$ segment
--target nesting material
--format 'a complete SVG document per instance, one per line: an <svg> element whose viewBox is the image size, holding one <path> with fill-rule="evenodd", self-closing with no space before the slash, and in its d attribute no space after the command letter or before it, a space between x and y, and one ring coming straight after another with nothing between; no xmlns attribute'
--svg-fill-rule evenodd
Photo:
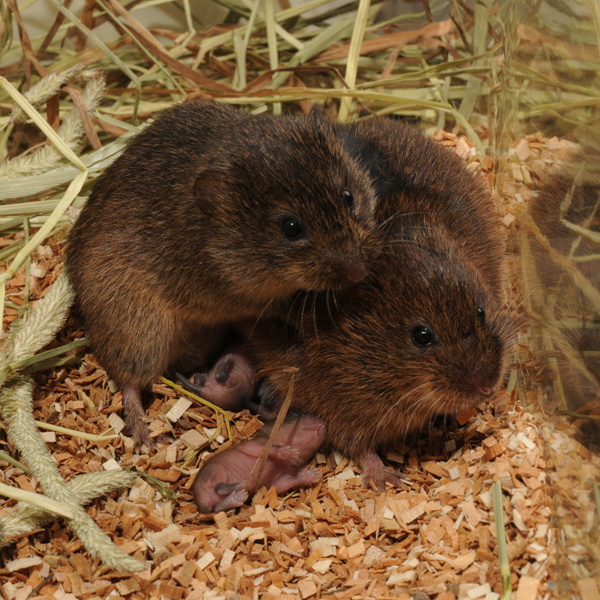
<svg viewBox="0 0 600 600"><path fill-rule="evenodd" d="M489 402L456 417L464 426L455 433L433 430L411 445L402 445L387 456L388 464L403 471L410 482L404 490L389 489L381 494L363 486L358 467L340 455L318 455L310 464L323 470L322 482L279 499L273 490L260 490L250 506L225 514L199 515L189 491L196 472L213 452L230 444L223 424L210 409L192 404L162 384L155 385L147 414L153 430L171 432L177 441L154 455L134 455L130 441L121 431L114 441L91 442L58 433L48 444L64 478L109 468L131 466L155 478L95 503L88 512L121 549L148 564L147 572L125 577L107 569L86 554L80 541L58 522L44 532L20 537L9 551L17 566L0 571L6 597L90 598L117 595L130 598L231 598L304 599L332 595L336 598L379 598L498 599L501 589L491 488L496 479L502 482L507 541L513 588L519 600L540 599L557 590L557 579L584 600L597 598L598 586L594 574L596 516L591 482L600 476L600 461L574 438L574 428L558 418L554 420L534 409L542 403L542 391L528 383L500 393ZM35 419L96 434L119 427L122 396L93 357L73 351L66 364L38 372L34 401ZM515 207L531 198L536 176L529 185L514 177L512 152L499 172L502 216L519 213ZM33 256L45 270L44 279L37 282L36 292L40 297L61 268L62 244L53 242ZM530 163L520 164L520 174L547 149L546 168L560 158L560 143L536 136L527 155L520 140L520 152ZM261 423L245 411L233 417L233 443L255 434ZM0 462L3 481L40 492L38 483L13 466ZM518 350L525 366L511 380L536 371L525 336L521 336ZM71 319L56 345L83 337L76 320ZM436 139L461 153L460 137L439 131ZM158 480L178 493L175 501L161 496L155 486ZM14 298L23 293L25 280L18 272L11 289ZM495 179L489 161L475 161L491 183ZM513 294L519 293L515 258L510 260ZM519 224L517 219L506 225L509 244ZM0 515L14 510L14 502L2 500ZM554 526L553 517L559 517L560 529ZM533 410L521 408L524 399ZM5 328L12 319L5 315Z"/></svg>

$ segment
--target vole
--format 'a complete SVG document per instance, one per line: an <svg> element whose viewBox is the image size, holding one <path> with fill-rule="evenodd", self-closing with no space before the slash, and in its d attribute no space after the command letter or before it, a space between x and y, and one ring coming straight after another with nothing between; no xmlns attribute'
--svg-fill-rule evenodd
<svg viewBox="0 0 600 600"><path fill-rule="evenodd" d="M123 391L127 428L138 446L150 443L140 393L165 370L202 359L223 345L228 325L269 315L299 290L339 289L363 280L380 248L373 216L375 198L369 179L341 145L334 126L315 110L307 117L275 117L265 114L255 116L214 102L190 102L175 106L137 137L96 182L89 199L69 234L66 266L78 297L76 302L96 357Z"/></svg>
<svg viewBox="0 0 600 600"><path fill-rule="evenodd" d="M365 482L372 480L381 489L386 482L400 484L400 475L383 465L377 453L390 450L408 434L423 427L436 414L452 415L476 405L497 390L504 373L513 330L510 316L467 256L457 248L446 231L439 226L430 229L422 222L402 229L403 248L395 248L379 259L370 276L349 294L339 297L335 306L320 302L313 313L303 315L301 331L274 321L256 328L249 341L260 367L297 366L291 408L321 418L327 425L326 446L359 461ZM285 397L290 378L275 371L268 377L271 387L267 401Z"/></svg>
<svg viewBox="0 0 600 600"><path fill-rule="evenodd" d="M321 471L317 468L300 471L302 467L310 461L321 445L325 437L326 427L322 420L312 417L288 413L277 434L270 450L260 479L256 481L259 471L259 457L273 429L274 421L265 424L252 439L227 449L210 458L199 471L193 483L194 499L200 511L205 513L225 511L242 505L248 497L264 486L268 488L275 486L277 493L281 494L293 488L314 483L321 477Z"/></svg>
<svg viewBox="0 0 600 600"><path fill-rule="evenodd" d="M312 295L288 323L273 319L249 332L249 343L259 369L273 369L266 392L268 403L282 401L290 378L273 368L279 366L298 367L291 408L318 417L328 425L325 445L359 461L365 482L372 480L380 489L387 482L397 485L402 481L396 472L384 466L377 453L392 449L408 432L419 429L435 414L454 414L478 403L495 392L502 380L514 332L513 319L501 301L503 253L498 218L488 189L449 151L433 143L417 131L392 122L376 120L346 129L347 146L371 173L379 199L376 217L386 230L385 250L373 265L369 276L353 288L334 295Z"/></svg>

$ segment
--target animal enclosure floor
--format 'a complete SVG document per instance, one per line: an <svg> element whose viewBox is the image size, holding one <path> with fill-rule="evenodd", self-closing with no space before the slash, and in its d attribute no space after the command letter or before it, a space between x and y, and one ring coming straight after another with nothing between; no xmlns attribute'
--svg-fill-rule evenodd
<svg viewBox="0 0 600 600"><path fill-rule="evenodd" d="M224 598L283 600L327 597L336 599L381 598L456 600L497 600L502 591L491 490L494 481L501 480L512 584L517 600L576 597L586 600L600 600L596 560L598 536L592 482L600 478L600 460L576 440L576 427L543 412L542 387L533 383L540 368L530 356L526 331L519 335L520 368L512 366L509 389L499 392L491 401L458 416L460 430L434 428L388 455L388 464L401 470L410 482L404 490L388 488L384 494L362 486L359 467L339 455L317 455L310 465L322 468L322 481L281 498L263 489L243 509L205 516L197 512L190 490L195 473L208 455L228 444L226 429L209 408L189 403L169 387L156 383L147 413L153 435L165 433L177 440L154 455L134 454L131 440L121 435L112 442L96 443L48 431L41 433L65 478L105 469L133 467L162 482L178 494L176 499L165 499L150 482L140 478L133 488L96 500L87 513L126 552L148 562L148 570L135 576L117 574L93 559L60 520L49 529L18 538L3 554L0 593L4 599L147 598L189 599ZM91 355L79 362L37 373L33 415L37 420L95 434L122 427L122 397ZM533 136L515 143L512 154L501 161L498 186L503 221L511 250L518 225L519 205L530 201L539 173L556 163L570 144ZM36 251L31 269L30 297L36 301L62 270L62 243L54 241ZM20 470L0 460L1 482L42 493L39 484ZM231 416L234 443L254 434L260 426L258 419L245 412ZM24 303L24 268L8 285L8 300L17 305ZM467 139L440 132L437 138L466 157L473 153ZM73 317L59 336L56 346L84 336ZM512 297L519 302L518 258L510 253ZM491 158L473 161L494 184ZM17 502L0 498L0 516L13 510ZM0 448L14 456L14 445L2 435ZM4 327L17 317L17 309L6 308ZM0 246L15 242L15 235L0 239Z"/></svg>

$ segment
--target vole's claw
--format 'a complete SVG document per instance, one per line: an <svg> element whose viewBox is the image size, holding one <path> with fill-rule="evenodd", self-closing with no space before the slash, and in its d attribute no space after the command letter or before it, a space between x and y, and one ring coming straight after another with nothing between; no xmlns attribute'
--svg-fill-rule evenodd
<svg viewBox="0 0 600 600"><path fill-rule="evenodd" d="M177 380L181 383L184 388L189 391L198 395L202 395L204 386L207 380L206 375L199 373L194 374L191 379L186 378L185 376L178 372L176 372L176 376Z"/></svg>
<svg viewBox="0 0 600 600"><path fill-rule="evenodd" d="M373 451L367 451L361 458L359 462L362 469L363 487L367 488L371 480L379 491L385 491L385 484L389 483L398 488L402 488L407 489L407 483L409 482L403 474L398 472L391 468L384 465L380 457Z"/></svg>

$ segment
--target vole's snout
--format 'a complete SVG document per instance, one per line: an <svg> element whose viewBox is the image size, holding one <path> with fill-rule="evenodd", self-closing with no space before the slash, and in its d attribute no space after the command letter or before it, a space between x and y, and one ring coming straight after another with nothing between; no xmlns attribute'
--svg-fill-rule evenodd
<svg viewBox="0 0 600 600"><path fill-rule="evenodd" d="M480 382L480 384L476 386L477 391L486 396L490 396L498 391L499 388L498 383L496 383L492 385L486 384L481 384Z"/></svg>
<svg viewBox="0 0 600 600"><path fill-rule="evenodd" d="M358 283L367 277L369 270L362 257L356 256L342 256L332 253L328 256L331 267L335 271L337 271L340 281L345 281L353 284Z"/></svg>
<svg viewBox="0 0 600 600"><path fill-rule="evenodd" d="M497 373L481 373L475 376L470 380L476 392L485 396L490 396L497 392L499 388L499 378Z"/></svg>
<svg viewBox="0 0 600 600"><path fill-rule="evenodd" d="M352 283L357 283L363 280L368 274L368 270L364 263L360 262L345 266L345 273L346 279Z"/></svg>

